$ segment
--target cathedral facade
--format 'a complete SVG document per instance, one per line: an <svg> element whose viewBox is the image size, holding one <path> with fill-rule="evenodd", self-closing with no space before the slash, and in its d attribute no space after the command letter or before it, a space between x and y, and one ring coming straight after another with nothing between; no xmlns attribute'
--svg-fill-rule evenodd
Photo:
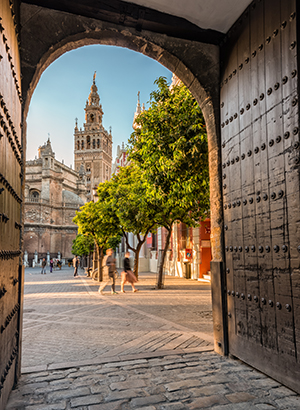
<svg viewBox="0 0 300 410"><path fill-rule="evenodd" d="M25 214L24 237L24 262L26 266L33 266L40 263L43 257L49 262L50 258L59 258L64 262L73 257L71 251L73 241L77 234L77 226L72 221L78 209L85 203L94 199L93 192L101 182L109 180L111 176L112 160L112 134L104 129L102 122L103 112L94 75L91 90L85 108L85 121L82 128L78 128L77 119L74 134L74 170L56 159L49 139L43 146L39 147L38 156L35 160L26 161L25 174Z"/></svg>
<svg viewBox="0 0 300 410"><path fill-rule="evenodd" d="M86 175L87 200L93 200L93 192L99 184L110 179L112 164L112 134L105 129L102 124L103 112L97 87L95 82L96 74L94 74L93 81L88 99L85 108L85 121L82 128L78 128L77 118L74 133L74 160L75 170L79 172L82 167Z"/></svg>
<svg viewBox="0 0 300 410"><path fill-rule="evenodd" d="M24 218L24 262L26 266L34 266L40 263L41 259L45 257L49 263L50 258L57 258L65 261L72 257L72 243L77 234L77 227L72 221L76 212L87 200L87 196L85 182L85 175L83 169L77 172L55 159L55 155L52 149L50 138L43 146L39 147L37 159L26 161L25 174L25 195Z"/></svg>

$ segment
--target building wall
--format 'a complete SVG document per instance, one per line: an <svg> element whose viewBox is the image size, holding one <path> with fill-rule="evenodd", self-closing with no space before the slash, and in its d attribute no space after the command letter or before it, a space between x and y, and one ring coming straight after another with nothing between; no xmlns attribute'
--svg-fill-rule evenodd
<svg viewBox="0 0 300 410"><path fill-rule="evenodd" d="M202 279L205 275L210 276L211 249L210 244L210 220L208 219L201 222L200 227L194 228L187 228L183 223L175 224L173 227L169 250L167 254L164 266L164 270L165 274L182 277L187 277L187 268L190 273L189 279ZM160 254L164 248L167 232L165 228L159 226L157 233L157 249L151 249L149 252L149 270L152 272L157 272ZM187 260L185 253L185 249L191 249L192 258ZM187 263L189 267L186 266Z"/></svg>
<svg viewBox="0 0 300 410"><path fill-rule="evenodd" d="M84 177L82 177L75 171L56 160L49 139L46 144L39 148L39 158L26 162L25 185L25 194L24 211L25 215L24 236L24 249L26 252L26 259L25 263L31 265L36 253L38 261L45 256L58 258L59 254L64 260L72 257L71 249L73 241L77 234L77 227L72 221L76 212L83 203L86 198L86 189L84 185Z"/></svg>

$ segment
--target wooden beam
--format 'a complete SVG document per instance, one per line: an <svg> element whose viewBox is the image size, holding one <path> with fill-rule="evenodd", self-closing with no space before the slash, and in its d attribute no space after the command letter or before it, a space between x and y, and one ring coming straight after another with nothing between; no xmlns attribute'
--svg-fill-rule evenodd
<svg viewBox="0 0 300 410"><path fill-rule="evenodd" d="M208 29L208 30L203 29L183 18L174 16L121 0L26 0L22 0L23 3L31 4L68 13L95 19L126 27L134 28L138 31L145 30L166 35L171 37L218 45L225 35L217 31Z"/></svg>

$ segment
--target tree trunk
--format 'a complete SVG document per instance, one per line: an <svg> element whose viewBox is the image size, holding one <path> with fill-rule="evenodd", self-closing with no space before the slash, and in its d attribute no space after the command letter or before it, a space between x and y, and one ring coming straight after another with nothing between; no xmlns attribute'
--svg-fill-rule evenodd
<svg viewBox="0 0 300 410"><path fill-rule="evenodd" d="M164 286L163 279L163 270L165 259L169 245L172 232L172 224L170 228L168 231L168 232L165 245L162 256L159 268L158 277L156 287L158 289L163 289L163 284Z"/></svg>
<svg viewBox="0 0 300 410"><path fill-rule="evenodd" d="M135 252L134 250L135 255L134 264L133 272L138 280L138 274L139 258L139 254L142 246L145 241L144 239L143 241L139 241L138 245L137 246Z"/></svg>
<svg viewBox="0 0 300 410"><path fill-rule="evenodd" d="M99 267L100 259L100 250L98 245L96 242L96 253L97 267L98 271L97 272L97 276L99 282L100 280L100 271Z"/></svg>
<svg viewBox="0 0 300 410"><path fill-rule="evenodd" d="M103 247L101 247L100 250L99 260L98 269L99 274L98 275L99 281L103 281L103 256L104 258L103 251Z"/></svg>
<svg viewBox="0 0 300 410"><path fill-rule="evenodd" d="M97 268L97 255L96 257L97 249L96 251L97 247L96 241L95 240L94 245L93 258L92 263L93 261L92 275L92 279L95 279L95 271Z"/></svg>
<svg viewBox="0 0 300 410"><path fill-rule="evenodd" d="M149 231L151 230L149 228L143 238L143 240L140 239L140 235L138 234L136 235L138 240L138 244L135 250L129 243L128 238L125 232L124 233L125 240L127 245L127 248L133 251L135 255L134 261L134 265L133 272L138 280L138 272L139 258L139 254L142 246L145 242Z"/></svg>
<svg viewBox="0 0 300 410"><path fill-rule="evenodd" d="M98 280L99 282L103 280L102 268L103 254L103 247L99 247L99 246L96 242L97 255L97 259L98 275Z"/></svg>

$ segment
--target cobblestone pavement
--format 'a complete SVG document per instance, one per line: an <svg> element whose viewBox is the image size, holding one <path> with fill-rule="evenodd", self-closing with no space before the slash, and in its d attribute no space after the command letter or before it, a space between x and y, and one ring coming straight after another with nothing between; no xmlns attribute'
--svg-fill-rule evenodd
<svg viewBox="0 0 300 410"><path fill-rule="evenodd" d="M110 281L101 295L99 291L99 283L83 276L74 279L71 268L49 274L41 275L39 270L32 269L26 272L25 285L25 292L22 365L25 372L31 367L52 365L59 363L72 363L84 360L96 360L102 357L165 350L177 350L194 351L194 349L212 350L212 322L210 288L209 284L168 277L166 279L167 288L159 291L154 290L155 274L142 274L137 286L139 292L133 293L130 286L125 286L125 294L110 295ZM120 280L117 281L117 291L120 290Z"/></svg>
<svg viewBox="0 0 300 410"><path fill-rule="evenodd" d="M155 274L142 274L138 283L139 292L133 294L127 286L125 294L111 295L109 286L98 292L99 284L83 276L74 279L69 268L43 276L36 270L26 270L23 343L23 373L18 386L12 393L6 410L63 410L67 409L88 410L127 410L131 409L154 410L209 409L219 410L244 409L266 410L279 409L293 410L300 409L300 397L278 383L237 360L217 356L212 350L212 328L210 290L210 285L171 277L166 277L166 289L158 291L154 290Z"/></svg>

